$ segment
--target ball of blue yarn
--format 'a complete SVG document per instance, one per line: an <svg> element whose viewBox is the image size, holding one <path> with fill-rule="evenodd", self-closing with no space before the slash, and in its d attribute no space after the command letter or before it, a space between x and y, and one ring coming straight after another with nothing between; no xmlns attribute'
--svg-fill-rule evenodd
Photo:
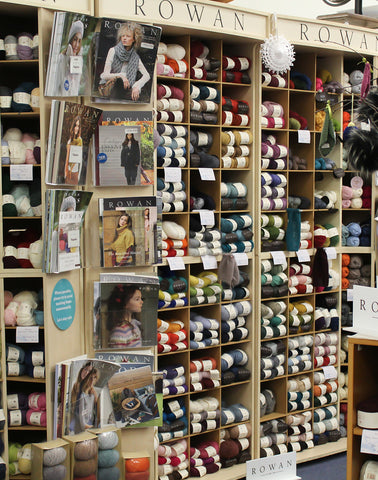
<svg viewBox="0 0 378 480"><path fill-rule="evenodd" d="M104 432L98 435L98 446L100 450L106 450L115 448L118 444L119 439L116 431L107 431L109 432Z"/></svg>
<svg viewBox="0 0 378 480"><path fill-rule="evenodd" d="M100 480L119 480L120 476L120 471L118 467L112 466L114 467L106 468L99 468L97 474L97 479Z"/></svg>
<svg viewBox="0 0 378 480"><path fill-rule="evenodd" d="M116 465L119 459L119 454L118 450L114 449L110 449L106 450L99 450L98 455L98 466L101 468L107 468L112 467Z"/></svg>

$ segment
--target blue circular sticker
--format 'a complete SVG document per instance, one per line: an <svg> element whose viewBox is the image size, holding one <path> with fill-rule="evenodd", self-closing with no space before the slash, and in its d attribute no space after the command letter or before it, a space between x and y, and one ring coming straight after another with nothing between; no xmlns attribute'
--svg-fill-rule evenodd
<svg viewBox="0 0 378 480"><path fill-rule="evenodd" d="M51 302L51 311L54 323L61 330L65 330L69 328L73 321L75 314L75 310L76 306L75 301L75 295L71 283L66 279L61 279L56 284L52 293Z"/></svg>
<svg viewBox="0 0 378 480"><path fill-rule="evenodd" d="M69 89L70 85L68 80L65 80L64 83L64 88L67 92Z"/></svg>
<svg viewBox="0 0 378 480"><path fill-rule="evenodd" d="M97 161L100 163L105 163L107 160L107 155L104 153L99 153L97 156Z"/></svg>

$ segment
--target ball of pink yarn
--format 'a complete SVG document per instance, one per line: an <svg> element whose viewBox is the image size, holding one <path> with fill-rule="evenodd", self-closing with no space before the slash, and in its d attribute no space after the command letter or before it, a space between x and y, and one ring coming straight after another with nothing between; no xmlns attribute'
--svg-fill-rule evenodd
<svg viewBox="0 0 378 480"><path fill-rule="evenodd" d="M28 403L29 409L34 410L42 411L46 410L46 394L43 392L35 392L28 395Z"/></svg>
<svg viewBox="0 0 378 480"><path fill-rule="evenodd" d="M30 409L26 411L26 419L28 424L31 425L42 426L46 426L46 411L38 411Z"/></svg>
<svg viewBox="0 0 378 480"><path fill-rule="evenodd" d="M36 164L37 162L34 156L33 151L32 149L26 149L25 154L25 164Z"/></svg>
<svg viewBox="0 0 378 480"><path fill-rule="evenodd" d="M4 307L5 309L12 300L13 298L13 293L11 291L5 290L4 293Z"/></svg>

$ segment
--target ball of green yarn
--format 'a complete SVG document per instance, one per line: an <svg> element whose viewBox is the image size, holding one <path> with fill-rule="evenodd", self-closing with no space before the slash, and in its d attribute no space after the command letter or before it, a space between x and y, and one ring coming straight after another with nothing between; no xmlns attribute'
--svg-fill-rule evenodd
<svg viewBox="0 0 378 480"><path fill-rule="evenodd" d="M18 453L22 446L20 443L10 443L9 446L8 453L9 459L9 463L12 463L17 461L18 457Z"/></svg>

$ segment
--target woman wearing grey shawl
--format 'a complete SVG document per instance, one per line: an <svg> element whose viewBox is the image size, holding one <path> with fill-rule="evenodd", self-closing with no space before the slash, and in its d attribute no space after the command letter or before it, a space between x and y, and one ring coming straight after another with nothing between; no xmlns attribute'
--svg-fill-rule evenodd
<svg viewBox="0 0 378 480"><path fill-rule="evenodd" d="M142 87L150 80L150 75L143 64L137 52L142 40L142 30L140 26L133 22L128 22L121 25L118 31L116 46L109 49L106 60L103 73L101 75L100 86L108 83L110 81L115 83L111 90L111 96L117 98L130 98L134 101L138 101ZM138 71L139 77L137 81Z"/></svg>

